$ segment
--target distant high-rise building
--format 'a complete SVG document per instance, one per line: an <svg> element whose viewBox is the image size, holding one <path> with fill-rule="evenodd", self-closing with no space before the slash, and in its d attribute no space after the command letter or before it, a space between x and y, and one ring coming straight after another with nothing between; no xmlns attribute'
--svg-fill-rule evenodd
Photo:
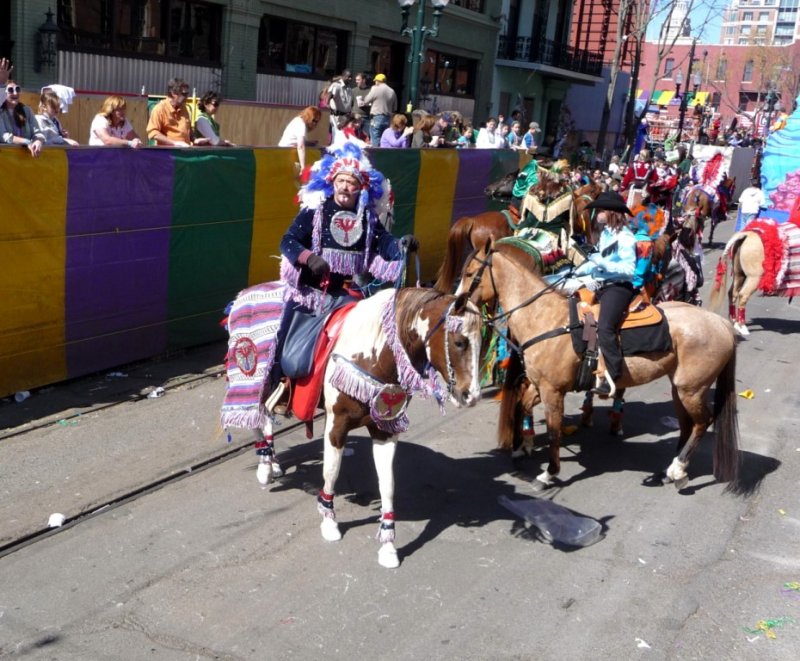
<svg viewBox="0 0 800 661"><path fill-rule="evenodd" d="M784 45L792 43L797 39L798 27L798 10L800 0L732 0L731 5L724 11L720 39L722 45Z"/></svg>
<svg viewBox="0 0 800 661"><path fill-rule="evenodd" d="M692 42L691 29L691 20L688 14L688 0L676 0L674 8L669 19L664 25L662 29L665 33L663 43L672 43L674 38L674 44L686 44Z"/></svg>

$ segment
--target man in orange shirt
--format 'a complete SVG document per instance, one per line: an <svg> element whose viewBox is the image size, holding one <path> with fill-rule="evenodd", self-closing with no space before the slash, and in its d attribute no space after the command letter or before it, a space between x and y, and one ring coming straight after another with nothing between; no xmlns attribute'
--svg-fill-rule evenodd
<svg viewBox="0 0 800 661"><path fill-rule="evenodd" d="M155 141L157 145L177 147L191 147L191 119L186 104L189 91L188 83L179 78L173 78L168 82L167 97L158 103L152 110L146 129L148 138Z"/></svg>

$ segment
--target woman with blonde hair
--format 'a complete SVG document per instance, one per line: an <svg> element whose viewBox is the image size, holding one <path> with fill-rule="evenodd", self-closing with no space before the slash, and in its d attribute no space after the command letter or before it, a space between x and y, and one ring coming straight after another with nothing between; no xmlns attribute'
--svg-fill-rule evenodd
<svg viewBox="0 0 800 661"><path fill-rule="evenodd" d="M90 128L89 145L98 146L127 146L135 149L144 146L126 116L127 103L124 98L113 94L105 100L100 111L94 118Z"/></svg>
<svg viewBox="0 0 800 661"><path fill-rule="evenodd" d="M78 146L78 142L70 138L68 132L64 130L59 121L57 116L61 111L61 102L57 94L51 89L46 88L41 92L40 101L36 118L39 128L44 136L46 144Z"/></svg>
<svg viewBox="0 0 800 661"><path fill-rule="evenodd" d="M281 138L278 144L279 147L296 147L298 159L301 172L305 167L305 151L306 145L311 146L315 145L317 141L310 141L306 139L307 132L314 129L321 119L321 113L320 109L314 106L307 106L295 117L291 120L285 129Z"/></svg>

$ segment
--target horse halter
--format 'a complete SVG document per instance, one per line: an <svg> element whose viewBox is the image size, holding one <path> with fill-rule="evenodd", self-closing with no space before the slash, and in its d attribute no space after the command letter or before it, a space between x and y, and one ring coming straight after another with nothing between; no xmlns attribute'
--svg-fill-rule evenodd
<svg viewBox="0 0 800 661"><path fill-rule="evenodd" d="M449 337L450 333L461 333L463 329L463 318L452 314L457 301L453 301L444 312L436 323L428 332L423 341L423 345L427 346L435 333L440 328L444 325L444 345L445 363L447 375L447 392L448 396L452 397L454 393L456 384L455 370L452 364L449 351Z"/></svg>

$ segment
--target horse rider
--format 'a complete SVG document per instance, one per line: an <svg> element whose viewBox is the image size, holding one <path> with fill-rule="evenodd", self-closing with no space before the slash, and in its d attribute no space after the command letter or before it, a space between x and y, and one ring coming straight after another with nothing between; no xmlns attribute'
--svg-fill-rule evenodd
<svg viewBox="0 0 800 661"><path fill-rule="evenodd" d="M643 149L637 155L637 157L633 164L627 169L621 185L621 189L627 196L627 204L630 205L634 204L636 194L640 194L640 200L646 197L648 188L655 180L655 170L651 163L651 158L649 152Z"/></svg>
<svg viewBox="0 0 800 661"><path fill-rule="evenodd" d="M594 291L600 303L598 323L598 342L605 364L605 373L591 392L604 397L613 396L616 391L616 383L622 375L624 360L617 336L623 319L633 298L644 285L650 265L650 256L637 252L637 239L629 224L628 217L633 215L620 194L612 192L603 192L586 208L599 210L596 220L603 225L597 251L589 259L595 265L590 274L591 280L587 286Z"/></svg>
<svg viewBox="0 0 800 661"><path fill-rule="evenodd" d="M659 158L655 160L654 171L655 175L654 180L649 187L650 198L652 202L661 207L671 214L673 194L678 183L678 179L676 174L672 167L668 164L664 158Z"/></svg>
<svg viewBox="0 0 800 661"><path fill-rule="evenodd" d="M278 348L295 310L331 310L350 300L361 298L354 291L352 279L369 274L384 281L396 281L403 273L406 251L415 252L419 241L409 233L399 240L384 228L378 215L390 207L390 189L383 175L373 168L365 153L354 143L344 143L339 149L327 154L312 166L308 181L300 191L301 209L281 240L281 280L287 284L286 303L278 336ZM270 382L274 385L278 382L271 377Z"/></svg>

